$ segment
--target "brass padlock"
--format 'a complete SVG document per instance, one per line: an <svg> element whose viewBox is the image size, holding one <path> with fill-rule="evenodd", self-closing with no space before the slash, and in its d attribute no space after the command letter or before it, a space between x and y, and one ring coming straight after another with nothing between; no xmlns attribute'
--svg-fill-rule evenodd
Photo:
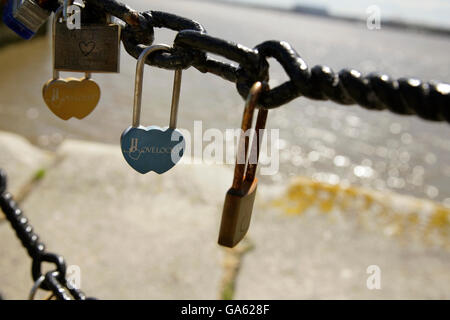
<svg viewBox="0 0 450 320"><path fill-rule="evenodd" d="M43 98L48 107L55 115L64 120L68 120L73 117L82 119L91 113L98 104L101 94L99 86L91 79L91 73L85 72L84 78L61 78L59 70L53 69L53 78L46 82L42 90ZM55 13L53 20L52 29L54 35L57 19L61 16L63 8L59 8ZM53 59L55 59L55 41L53 41Z"/></svg>
<svg viewBox="0 0 450 320"><path fill-rule="evenodd" d="M233 247L243 239L249 229L257 187L256 170L259 156L259 152L268 113L267 109L259 109L252 141L252 146L249 153L249 143L250 139L248 132L252 125L254 112L261 92L268 89L267 85L257 81L252 87L246 102L241 128L242 129L240 137L232 187L228 191L226 195L222 216L218 244L228 247Z"/></svg>
<svg viewBox="0 0 450 320"><path fill-rule="evenodd" d="M63 18L55 24L54 41L55 56L54 61L54 69L60 71L85 72L119 72L120 56L120 26L116 24L97 24L81 25L79 29L69 29ZM67 13L67 1L64 1L64 9L63 13Z"/></svg>

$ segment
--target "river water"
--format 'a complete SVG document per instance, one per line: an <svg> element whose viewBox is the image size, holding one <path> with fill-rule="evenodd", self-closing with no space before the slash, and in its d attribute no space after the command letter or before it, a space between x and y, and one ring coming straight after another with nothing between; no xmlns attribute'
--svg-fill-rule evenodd
<svg viewBox="0 0 450 320"><path fill-rule="evenodd" d="M280 128L280 173L262 178L267 182L281 182L292 176L304 176L328 183L354 184L378 190L388 190L434 200L450 206L450 127L413 118L397 116L387 112L367 111L355 106L341 106L328 102L317 102L301 98L269 113L268 128ZM129 0L128 4L138 10L149 9L167 11L195 19L203 24L210 34L252 47L265 40L272 39L286 40L293 45L309 65L324 64L336 70L346 67L353 67L365 73L380 71L396 77L409 76L427 80L435 79L450 83L450 38L438 35L422 34L387 28L371 31L361 24L268 10L253 9L201 1L156 1ZM101 101L92 114L82 121L73 119L66 122L58 119L46 108L41 96L41 87L51 76L51 59L50 40L46 38L15 44L0 51L0 129L19 133L41 147L53 149L66 138L76 138L118 144L122 131L131 124L135 62L122 48L121 74L94 74L93 78L99 83L102 91ZM202 121L203 130L210 128L226 129L239 127L243 103L233 85L211 75L204 75L193 69L184 72L178 125L191 131L195 121ZM173 73L166 71L147 67L144 87L142 124L168 125L170 95ZM287 78L278 64L271 61L271 86L282 82ZM164 30L156 30L157 42L171 43L175 33Z"/></svg>
<svg viewBox="0 0 450 320"><path fill-rule="evenodd" d="M270 7L275 8L290 9L296 6L304 6L325 9L329 13L333 15L353 17L364 19L370 14L366 11L371 7L376 6L381 15L381 19L389 19L411 23L428 25L443 28L450 28L450 22L448 18L450 14L450 3L446 0L430 0L426 1L416 0L403 1L381 0L343 0L339 1L327 0L210 0L218 2L239 3L249 5L253 5Z"/></svg>

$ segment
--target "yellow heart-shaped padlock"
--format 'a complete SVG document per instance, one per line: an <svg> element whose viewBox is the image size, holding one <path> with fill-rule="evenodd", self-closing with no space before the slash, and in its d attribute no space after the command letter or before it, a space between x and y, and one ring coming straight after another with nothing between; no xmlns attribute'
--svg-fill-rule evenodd
<svg viewBox="0 0 450 320"><path fill-rule="evenodd" d="M75 78L56 78L48 81L43 88L43 98L49 108L52 112L63 120L67 120L73 117L81 119L90 114L96 107L100 98L100 88L94 81L88 78L79 79Z"/></svg>
<svg viewBox="0 0 450 320"><path fill-rule="evenodd" d="M46 83L43 87L43 99L51 111L61 119L67 120L73 117L81 119L90 114L98 104L100 97L100 88L94 81L90 79L90 73L85 71L79 71L85 73L85 77L80 79L76 78L60 78L59 69L55 69L55 63L54 63L53 78ZM55 12L52 29L53 35L53 63L55 60L55 40L56 24L63 11L63 6ZM91 50L88 43L85 50ZM64 8L66 8L67 2L65 2Z"/></svg>

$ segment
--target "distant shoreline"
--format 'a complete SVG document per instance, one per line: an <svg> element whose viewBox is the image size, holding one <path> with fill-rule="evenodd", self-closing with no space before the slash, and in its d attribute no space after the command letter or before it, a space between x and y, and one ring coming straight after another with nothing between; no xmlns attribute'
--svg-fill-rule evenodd
<svg viewBox="0 0 450 320"><path fill-rule="evenodd" d="M255 4L225 0L194 0L199 1L218 3L229 5L235 5L243 7L275 11L279 11L293 14L314 16L321 18L338 20L356 23L367 23L364 19L348 16L343 16L331 14L325 9L321 9L321 7L307 6L294 6L290 8L283 8L269 5L259 4ZM442 28L426 25L388 19L381 19L381 26L409 31L419 32L442 35L445 36L450 36L450 29Z"/></svg>

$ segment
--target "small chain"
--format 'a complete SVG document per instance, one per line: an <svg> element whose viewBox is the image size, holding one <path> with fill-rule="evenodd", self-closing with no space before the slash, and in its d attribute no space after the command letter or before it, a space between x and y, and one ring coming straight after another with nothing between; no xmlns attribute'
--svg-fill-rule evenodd
<svg viewBox="0 0 450 320"><path fill-rule="evenodd" d="M34 231L28 220L11 195L7 190L7 180L6 173L0 168L0 208L4 213L22 244L26 249L32 260L32 277L35 282L42 278L44 279L39 288L52 292L56 298L63 300L82 300L86 299L85 294L80 290L68 284L66 277L66 264L64 258L57 254L46 251L45 245L41 242L39 237ZM50 271L43 275L42 272L42 264L45 262L55 265L55 270Z"/></svg>

